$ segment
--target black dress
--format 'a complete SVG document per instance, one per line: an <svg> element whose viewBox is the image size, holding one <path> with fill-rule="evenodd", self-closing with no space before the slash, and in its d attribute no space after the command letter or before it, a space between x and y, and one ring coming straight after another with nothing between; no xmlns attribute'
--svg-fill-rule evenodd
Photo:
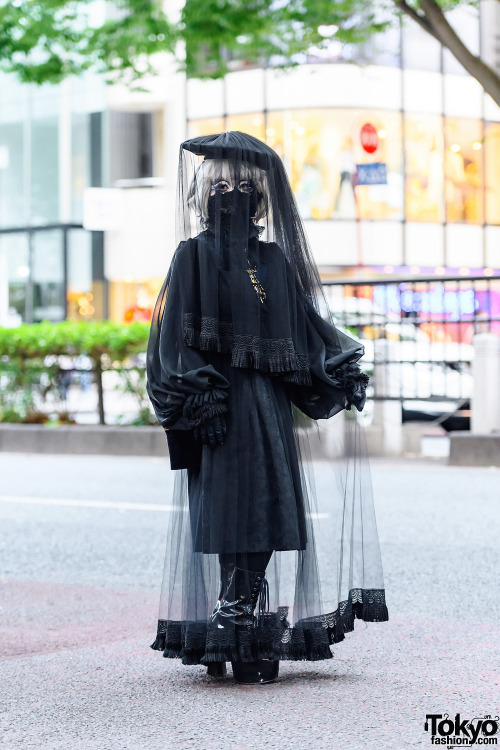
<svg viewBox="0 0 500 750"><path fill-rule="evenodd" d="M215 448L204 447L199 467L188 470L190 512L196 551L207 553L252 552L271 550L298 550L306 547L306 534L303 499L291 405L285 385L280 379L253 369L232 368L228 354L206 353L206 359L230 382L227 417L227 431L224 444Z"/></svg>

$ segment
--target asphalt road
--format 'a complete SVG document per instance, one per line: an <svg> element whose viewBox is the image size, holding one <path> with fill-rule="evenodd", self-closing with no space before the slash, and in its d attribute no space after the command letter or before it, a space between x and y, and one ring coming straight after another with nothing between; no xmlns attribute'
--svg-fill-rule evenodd
<svg viewBox="0 0 500 750"><path fill-rule="evenodd" d="M166 460L129 457L45 456L0 453L0 747L4 750L44 749L85 750L169 750L176 747L209 750L311 749L398 750L433 746L424 726L427 713L460 714L462 719L500 713L500 633L499 568L500 470L448 467L441 461L371 461L372 474L390 620L386 623L355 623L355 630L333 648L334 659L319 664L282 662L278 684L244 688L230 679L213 683L201 667L186 667L148 648L154 639L164 554L166 511L173 479Z"/></svg>

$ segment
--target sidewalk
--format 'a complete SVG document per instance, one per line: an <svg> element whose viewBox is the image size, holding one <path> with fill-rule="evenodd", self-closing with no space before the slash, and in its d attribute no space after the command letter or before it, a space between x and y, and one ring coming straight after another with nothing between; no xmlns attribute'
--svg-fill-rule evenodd
<svg viewBox="0 0 500 750"><path fill-rule="evenodd" d="M497 541L500 471L446 466L442 459L411 461L372 460L372 473L390 619L387 623L355 623L355 630L333 648L334 658L326 663L281 663L280 681L273 685L249 687L235 685L230 677L218 683L208 679L202 667L186 667L148 648L154 638L163 556L165 515L154 509L168 498L170 475L160 459L75 456L0 455L0 470L4 478L0 540L4 553L0 671L2 746L5 750L167 750L181 748L201 750L333 750L348 746L354 750L397 750L434 747L424 725L427 713L460 714L462 719L499 713L500 604L497 585L500 556ZM97 500L99 483L102 487L103 508L81 507L87 497ZM39 504L14 500L42 494ZM51 505L57 498L67 498L68 506ZM71 506L70 487L79 504ZM28 471L21 477L22 461ZM136 509L121 506L136 503Z"/></svg>

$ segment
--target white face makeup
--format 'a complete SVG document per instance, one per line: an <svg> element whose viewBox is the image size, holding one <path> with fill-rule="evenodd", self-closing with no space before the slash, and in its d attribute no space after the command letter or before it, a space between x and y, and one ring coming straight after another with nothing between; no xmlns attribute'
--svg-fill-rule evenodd
<svg viewBox="0 0 500 750"><path fill-rule="evenodd" d="M196 214L204 220L208 217L208 199L216 195L222 195L233 192L236 187L241 194L258 194L258 208L255 217L257 221L264 217L267 211L267 205L264 197L267 192L267 177L264 171L255 166L242 163L238 167L236 176L230 162L226 160L205 159L198 166L195 177L189 189L188 203L192 205Z"/></svg>
<svg viewBox="0 0 500 750"><path fill-rule="evenodd" d="M234 189L235 185L232 180L224 178L219 178L212 181L210 195L213 196L216 192L225 193L231 192ZM250 193L253 191L254 187L252 182L248 180L240 180L237 186L239 191L243 193Z"/></svg>

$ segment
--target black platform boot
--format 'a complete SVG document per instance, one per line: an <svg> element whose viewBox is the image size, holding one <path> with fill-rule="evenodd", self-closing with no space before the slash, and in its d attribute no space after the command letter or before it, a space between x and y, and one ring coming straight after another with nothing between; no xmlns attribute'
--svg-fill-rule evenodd
<svg viewBox="0 0 500 750"><path fill-rule="evenodd" d="M253 627L255 623L254 612L264 576L263 572L246 571L231 565L221 565L221 587L217 603L208 620L212 627L223 628L236 625L242 627ZM212 677L217 678L225 677L227 672L225 662L213 662L207 666L207 674Z"/></svg>
<svg viewBox="0 0 500 750"><path fill-rule="evenodd" d="M231 662L232 666L234 680L238 683L250 685L257 684L265 684L274 682L278 679L279 669L279 660L274 660L262 659L254 662Z"/></svg>
<svg viewBox="0 0 500 750"><path fill-rule="evenodd" d="M237 603L233 603L234 609L239 608L243 611L239 620L236 616L234 620L236 625L253 628L258 626L254 613L259 600L260 615L264 616L269 607L269 594L268 583L265 577L265 572L244 571L236 568L234 572L236 576L235 583L237 595ZM234 680L238 683L248 685L272 683L277 680L279 671L279 660L260 659L254 662L247 662L231 661Z"/></svg>
<svg viewBox="0 0 500 750"><path fill-rule="evenodd" d="M228 624L248 627L253 627L255 623L254 612L264 579L264 572L244 570L234 566L221 566L221 589L217 603L209 619L210 624L219 628L225 628Z"/></svg>

